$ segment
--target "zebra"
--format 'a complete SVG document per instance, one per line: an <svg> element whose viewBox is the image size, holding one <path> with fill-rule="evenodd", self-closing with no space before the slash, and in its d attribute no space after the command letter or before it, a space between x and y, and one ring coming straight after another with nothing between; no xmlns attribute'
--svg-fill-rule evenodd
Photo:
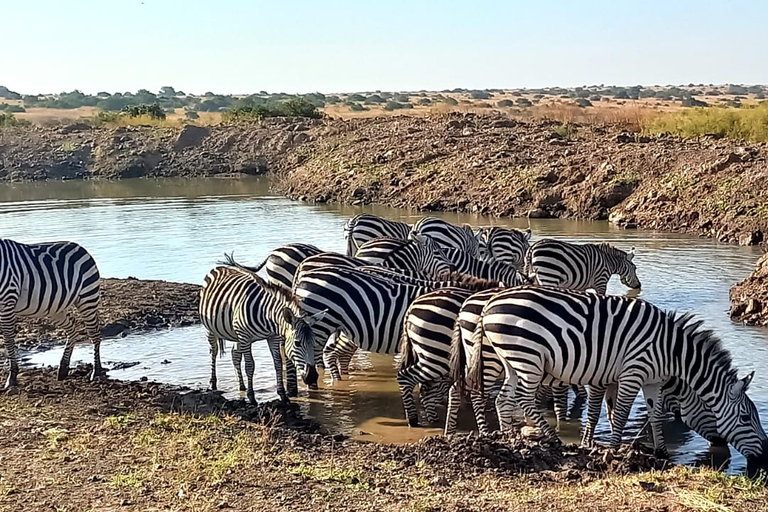
<svg viewBox="0 0 768 512"><path fill-rule="evenodd" d="M484 306L480 323L473 336L485 335L505 368L505 379L497 400L500 424L507 429L510 423L511 402L514 398L546 436L555 437L554 431L535 407L535 393L544 379L555 379L566 384L589 385L588 421L582 440L584 444L592 444L595 426L599 418L606 387L612 384L618 384L610 446L619 447L632 403L641 388L651 408L649 421L655 433L654 448L663 454L666 450L661 432L662 402L659 398L663 383L672 377L679 377L697 394L717 418L719 434L747 458L748 463L768 465L768 441L756 409L746 393L755 372L739 379L728 352L717 337L690 314L664 311L643 300L568 291L555 288L524 287L497 293Z"/></svg>
<svg viewBox="0 0 768 512"><path fill-rule="evenodd" d="M513 266L509 264L497 261L490 261L484 260L471 256L467 252L456 249L448 249L443 251L447 260L451 263L455 271L470 275L478 278L496 280L507 283L512 286L512 283L528 283L528 279Z"/></svg>
<svg viewBox="0 0 768 512"><path fill-rule="evenodd" d="M446 257L444 253L436 242L430 238L416 234L411 236L410 240L401 240L389 238L381 238L369 241L360 246L355 257L360 260L365 261L367 265L376 265L399 269L419 271L429 277L438 278L443 274L454 270L454 266Z"/></svg>
<svg viewBox="0 0 768 512"><path fill-rule="evenodd" d="M353 217L346 222L344 226L344 236L346 243L346 256L354 256L361 245L370 240L378 238L384 238L407 239L412 227L411 225L403 222L390 220L370 214L360 214Z"/></svg>
<svg viewBox="0 0 768 512"><path fill-rule="evenodd" d="M83 338L89 338L94 349L92 380L104 377L106 373L101 364L100 353L101 336L99 311L100 295L100 274L94 259L88 251L77 243L66 241L26 244L7 239L0 239L0 324L10 368L5 388L18 386L18 362L15 339L18 318L46 318L57 327L64 329L68 335L57 374L59 381L68 376L70 360L76 343Z"/></svg>
<svg viewBox="0 0 768 512"><path fill-rule="evenodd" d="M238 264L242 268L247 269L253 272L259 272L261 268L266 266L267 281L272 284L280 287L287 291L291 289L294 276L299 265L307 258L325 252L313 245L301 243L294 243L281 246L275 249L258 265L254 267L248 267Z"/></svg>
<svg viewBox="0 0 768 512"><path fill-rule="evenodd" d="M554 286L579 291L593 289L600 295L605 295L610 275L619 274L621 283L632 289L639 289L641 285L636 273L636 267L632 261L634 257L634 248L627 253L606 243L596 244L576 244L550 239L542 239L533 244L526 255L525 272L535 283L544 286Z"/></svg>
<svg viewBox="0 0 768 512"><path fill-rule="evenodd" d="M457 226L441 219L433 217L424 217L415 223L410 234L418 234L427 236L433 239L442 247L448 249L458 249L464 251L474 257L481 256L480 252L480 248L482 236L482 230L473 231L472 227L466 224L462 226Z"/></svg>
<svg viewBox="0 0 768 512"><path fill-rule="evenodd" d="M680 378L672 377L662 385L661 390L662 410L674 413L677 418L684 423L692 430L705 439L713 446L723 446L727 444L719 434L717 419L712 411L692 389ZM604 400L606 405L606 416L613 429L614 419L614 406L616 402L618 387L615 383L606 388ZM652 402L646 402L649 409L653 408Z"/></svg>
<svg viewBox="0 0 768 512"><path fill-rule="evenodd" d="M499 227L492 227L484 229L483 236L485 242L487 259L509 264L513 266L518 270L522 270L525 262L525 256L529 248L529 243L531 235L531 229L524 230L510 229Z"/></svg>
<svg viewBox="0 0 768 512"><path fill-rule="evenodd" d="M272 285L245 267L241 267L229 256L225 265L216 267L206 275L200 292L199 313L210 345L211 363L210 388L217 390L216 359L219 348L223 349L223 339L236 342L234 361L240 378L240 358L244 355L246 373L248 381L247 396L251 403L256 403L253 387L254 362L250 346L254 341L266 339L272 356L276 375L277 392L283 402L287 402L289 396L295 396L299 393L296 385L296 368L302 369L302 379L311 388L316 387L318 378L314 358L314 340L310 326L324 314L320 311L314 315L304 315L291 295L280 287ZM283 382L281 349L284 343L287 358L288 390L287 394Z"/></svg>
<svg viewBox="0 0 768 512"><path fill-rule="evenodd" d="M418 417L413 398L413 392L416 385L420 385L422 402L429 423L434 423L438 420L436 408L438 404L428 398L431 397L441 401L448 391L449 353L454 324L461 308L467 298L475 293L475 289L459 288L442 288L419 296L413 301L407 311L402 331L400 345L400 361L397 376L407 420L411 427L418 427ZM499 291L497 281L485 281L484 286ZM435 386L439 387L435 390L431 390Z"/></svg>

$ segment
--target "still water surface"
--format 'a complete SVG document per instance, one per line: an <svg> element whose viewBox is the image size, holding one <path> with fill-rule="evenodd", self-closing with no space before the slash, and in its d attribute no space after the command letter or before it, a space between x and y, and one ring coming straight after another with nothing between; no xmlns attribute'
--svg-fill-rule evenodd
<svg viewBox="0 0 768 512"><path fill-rule="evenodd" d="M79 182L0 185L0 234L24 242L64 239L80 242L95 256L104 277L133 277L198 283L225 252L234 251L236 259L255 265L275 247L290 242L309 242L329 251L344 251L342 227L346 219L364 209L334 205L308 205L271 194L265 180L257 179L132 180L99 183ZM529 221L535 237L552 236L574 241L609 241L625 249L636 247L638 274L644 286L639 296L664 308L696 311L723 339L743 373L757 369L750 393L768 426L768 331L736 325L727 318L729 286L749 275L759 254L758 249L732 246L684 235L613 229L608 223L543 219ZM311 393L303 389L298 400L305 411L329 428L369 440L403 442L440 432L436 429L408 429L404 419L390 355L357 354L350 379ZM208 346L200 326L104 341L102 358L106 361L139 361L137 367L109 372L113 378L132 379L143 377L170 383L206 387L208 380ZM727 450L708 449L706 442L676 422L667 423L667 438L676 463L706 462L729 465L731 471L741 471L745 460L734 451L729 464ZM265 343L253 345L257 366L255 385L259 400L274 399L274 373ZM496 219L470 215L438 214L450 221L478 225L529 226L526 219ZM228 396L237 396L234 372L228 358L220 360L219 389L229 390ZM421 213L368 206L366 211L413 223ZM31 362L38 364L57 364L61 349L32 355ZM579 421L570 421L560 433L566 440L578 440ZM73 359L89 361L92 353L89 346L78 347ZM644 423L642 411L636 406L630 428L636 431ZM628 291L614 277L608 293L623 294ZM610 429L604 419L597 432L598 440L605 440ZM473 423L464 410L466 429Z"/></svg>

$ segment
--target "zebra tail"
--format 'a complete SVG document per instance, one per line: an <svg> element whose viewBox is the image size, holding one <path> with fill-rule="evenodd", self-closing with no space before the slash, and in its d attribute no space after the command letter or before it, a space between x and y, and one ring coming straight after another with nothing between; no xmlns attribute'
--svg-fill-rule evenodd
<svg viewBox="0 0 768 512"><path fill-rule="evenodd" d="M535 272L532 266L532 248L529 248L525 255L524 263L522 271L522 276L531 283L535 283Z"/></svg>
<svg viewBox="0 0 768 512"><path fill-rule="evenodd" d="M354 257L357 252L359 248L356 243L353 236L352 232L356 226L358 222L360 215L356 215L349 219L344 225L343 229L344 237L346 241L346 246L347 256Z"/></svg>
<svg viewBox="0 0 768 512"><path fill-rule="evenodd" d="M451 382L456 384L460 393L462 393L465 387L466 352L464 350L460 323L457 318L454 326L450 349L449 368L449 378Z"/></svg>
<svg viewBox="0 0 768 512"><path fill-rule="evenodd" d="M235 261L234 256L234 252L229 254L225 253L224 256L224 260L216 263L219 265L223 265L233 267L238 269L249 273L256 274L267 262L269 257L263 260L258 266L254 267L247 266L242 264Z"/></svg>
<svg viewBox="0 0 768 512"><path fill-rule="evenodd" d="M400 351L399 349L400 359L398 367L398 372L406 369L416 363L416 358L412 346L411 340L407 332L407 318L404 322L400 338Z"/></svg>
<svg viewBox="0 0 768 512"><path fill-rule="evenodd" d="M482 343L484 335L484 331L482 323L482 314L477 323L474 331L472 335L472 346L474 350L475 356L473 360L468 362L468 366L466 380L466 388L470 391L483 391L483 375L484 365L482 347Z"/></svg>

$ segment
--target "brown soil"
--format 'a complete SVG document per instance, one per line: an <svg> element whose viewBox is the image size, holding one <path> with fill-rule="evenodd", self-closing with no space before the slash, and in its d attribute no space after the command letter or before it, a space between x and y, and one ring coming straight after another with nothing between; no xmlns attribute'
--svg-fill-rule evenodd
<svg viewBox="0 0 768 512"><path fill-rule="evenodd" d="M510 434L481 438L466 436L426 439L416 444L393 446L355 442L317 430L317 425L300 417L295 406L272 403L251 407L241 401L229 402L214 393L196 392L150 382L88 381L88 367L75 368L66 381L58 382L52 370L23 369L17 392L0 394L2 461L0 469L0 508L13 511L22 503L25 510L319 510L331 508L345 510L492 511L496 510L681 511L697 505L713 509L747 510L768 499L766 488L738 479L731 479L710 471L679 468L648 472L664 463L625 447L617 452L556 446Z"/></svg>
<svg viewBox="0 0 768 512"><path fill-rule="evenodd" d="M103 337L123 336L129 333L192 325L199 322L198 307L200 285L129 278L127 279L102 279L100 311ZM31 320L25 319L20 322L20 328L17 337L18 344L27 349L37 349L64 342L66 335L63 331L54 328L45 320Z"/></svg>
<svg viewBox="0 0 768 512"><path fill-rule="evenodd" d="M732 319L751 325L768 326L768 254L766 254L757 262L757 267L750 277L732 287L730 293L731 304L730 313Z"/></svg>

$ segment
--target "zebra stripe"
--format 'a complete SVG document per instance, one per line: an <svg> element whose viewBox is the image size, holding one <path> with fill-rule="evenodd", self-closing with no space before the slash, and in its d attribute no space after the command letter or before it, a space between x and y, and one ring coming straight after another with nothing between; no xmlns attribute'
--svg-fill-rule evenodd
<svg viewBox="0 0 768 512"><path fill-rule="evenodd" d="M281 246L270 252L269 256L258 265L254 267L249 267L239 264L241 268L254 272L260 271L262 267L266 266L267 280L270 284L280 287L287 291L291 290L294 277L299 266L305 259L324 252L320 249L312 244L295 243Z"/></svg>
<svg viewBox="0 0 768 512"><path fill-rule="evenodd" d="M389 220L370 214L359 214L347 221L344 226L344 237L346 242L347 252L347 256L355 256L359 247L370 240L378 238L384 238L407 239L412 227L411 225L403 222Z"/></svg>
<svg viewBox="0 0 768 512"><path fill-rule="evenodd" d="M662 410L672 412L692 430L707 440L713 445L717 446L726 445L725 441L719 435L718 430L717 419L712 411L691 388L681 379L674 377L663 384L661 389L662 397ZM613 426L613 408L616 401L618 388L617 384L612 384L606 389L605 396L606 411L609 423ZM653 403L646 403L649 409L653 409Z"/></svg>
<svg viewBox="0 0 768 512"><path fill-rule="evenodd" d="M452 264L445 256L439 247L431 238L415 235L416 238L409 240L402 240L387 238L380 238L364 243L359 249L356 255L357 259L365 261L367 265L375 265L404 270L411 270L423 273L428 277L439 278L442 274L453 270Z"/></svg>
<svg viewBox="0 0 768 512"><path fill-rule="evenodd" d="M636 268L633 262L634 249L628 253L614 247L606 243L596 244L576 244L550 239L542 239L532 245L526 256L525 274L537 284L544 286L552 286L574 290L585 291L591 288L601 295L606 294L607 284L612 274L618 274L623 285L633 289L639 289L641 284L636 274Z"/></svg>
<svg viewBox="0 0 768 512"><path fill-rule="evenodd" d="M531 235L530 228L524 231L516 229L510 229L498 227L494 227L484 230L483 236L486 246L487 258L496 261L509 264L513 266L518 270L522 270L525 260L525 256L529 248L529 242Z"/></svg>
<svg viewBox="0 0 768 512"><path fill-rule="evenodd" d="M712 332L701 328L701 321L695 321L691 315L663 311L644 300L575 292L549 288L525 287L501 292L490 299L482 311L481 327L505 368L506 377L497 401L511 401L514 397L525 412L545 434L554 436L554 431L535 407L535 393L545 376L570 384L590 385L587 427L584 434L584 442L591 442L600 413L606 386L618 384L611 446L618 447L632 404L641 388L647 400L653 399L650 421L656 432L661 432L662 402L659 398L662 384L672 377L679 377L697 393L717 418L719 433L752 463L768 461L768 442L755 407L745 392L755 372L739 380L728 352ZM653 440L656 450L665 451L663 435ZM500 417L502 425L509 425L509 417Z"/></svg>
<svg viewBox="0 0 768 512"><path fill-rule="evenodd" d="M495 261L488 261L479 259L470 255L464 251L455 249L449 249L444 251L445 256L451 263L456 271L483 279L497 280L503 283L507 286L515 286L528 283L527 279L520 274L515 267L506 263Z"/></svg>
<svg viewBox="0 0 768 512"><path fill-rule="evenodd" d="M466 224L461 226L457 226L438 218L432 217L424 217L414 224L411 234L419 234L433 239L440 246L446 249L456 249L464 251L470 255L475 257L479 256L480 244L482 236L482 230L473 231L472 227Z"/></svg>
<svg viewBox="0 0 768 512"><path fill-rule="evenodd" d="M297 368L302 370L302 379L309 387L316 387L318 378L314 358L314 340L310 326L315 319L304 315L291 295L278 286L271 285L249 270L238 266L231 258L228 266L216 267L206 275L200 293L199 314L210 344L211 362L211 389L215 390L217 385L215 362L219 347L223 347L223 339L236 342L236 355L233 359L239 374L240 358L244 355L246 373L248 381L247 395L251 403L255 403L253 384L254 362L251 350L252 343L266 338L272 356L276 375L277 393L283 401L287 401L289 396L296 396L295 374ZM287 359L286 364L289 374L287 394L283 383L281 347L284 343Z"/></svg>
<svg viewBox="0 0 768 512"><path fill-rule="evenodd" d="M93 258L81 245L66 241L32 244L22 244L9 239L0 239L0 327L2 331L10 369L6 387L17 387L18 363L15 340L17 322L20 317L37 318L46 318L56 326L65 330L67 334L67 340L58 371L58 379L63 379L67 376L71 357L75 343L84 338L89 338L94 345L93 379L104 376L105 372L101 366L100 353L101 336L99 315L100 289L100 274Z"/></svg>

